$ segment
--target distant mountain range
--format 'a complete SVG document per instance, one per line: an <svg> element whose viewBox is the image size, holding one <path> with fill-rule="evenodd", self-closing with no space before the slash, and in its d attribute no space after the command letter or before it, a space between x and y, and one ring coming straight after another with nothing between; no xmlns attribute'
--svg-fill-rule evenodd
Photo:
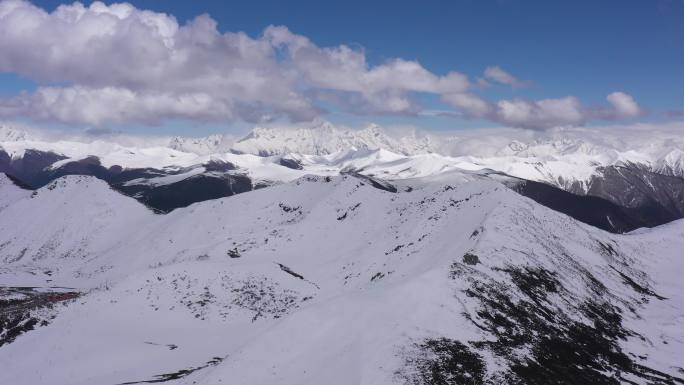
<svg viewBox="0 0 684 385"><path fill-rule="evenodd" d="M499 173L510 177L516 191L581 220L611 231L626 231L639 227L666 223L684 216L684 154L675 142L646 140L633 144L616 143L612 146L568 133L561 132L545 138L538 137L509 139L487 135L475 136L469 133L447 134L412 131L402 134L387 131L374 124L360 130L338 128L325 121L308 128L256 128L242 138L218 135L201 138L176 137L134 141L111 137L47 139L44 135L4 126L0 127L0 170L37 189L64 175L92 175L106 181L116 189L137 199L155 209L165 212L200 201L228 196L262 187L294 180L308 174L325 175L353 172L384 180L397 180L438 175L456 170L484 173ZM563 195L562 202L584 202L583 196L596 198L586 211L576 204L566 207L556 202ZM604 210L596 210L598 202Z"/></svg>

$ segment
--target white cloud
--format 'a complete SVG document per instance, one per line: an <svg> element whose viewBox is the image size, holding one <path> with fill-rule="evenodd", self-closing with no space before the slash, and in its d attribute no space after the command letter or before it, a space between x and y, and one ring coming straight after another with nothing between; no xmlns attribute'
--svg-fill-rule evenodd
<svg viewBox="0 0 684 385"><path fill-rule="evenodd" d="M321 105L331 103L358 114L420 114L423 108L414 98L416 93L434 94L466 115L517 127L544 129L561 125L577 125L594 118L629 118L639 115L640 109L631 96L621 93L611 94L607 100L614 108L593 115L582 108L578 100L572 97L536 101L510 100L491 102L476 95L466 75L453 71L443 75L434 74L415 61L395 58L378 65L369 65L364 51L346 46L320 47L304 36L295 34L281 26L267 27L261 36L251 37L241 32L220 33L214 20L205 14L181 25L172 15L138 9L129 4L109 4L95 2L88 6L78 3L63 5L50 12L22 0L0 0L0 72L17 73L45 85L34 92L0 99L0 117L26 116L34 119L98 126L131 122L155 123L172 118L212 121L236 120L254 122L285 116L294 122L310 120L322 114ZM485 72L486 79L518 87L525 84L499 67L488 67Z"/></svg>
<svg viewBox="0 0 684 385"><path fill-rule="evenodd" d="M621 93L613 93L607 97L613 108L597 108L592 109L584 107L576 97L570 96L553 99L545 99L534 101L521 99L503 100L493 103L487 101L474 94L456 94L442 96L445 102L461 110L473 118L483 118L506 125L504 126L542 130L560 127L579 126L589 121L597 119L608 120L632 118L640 115L640 108L634 99L629 95Z"/></svg>
<svg viewBox="0 0 684 385"><path fill-rule="evenodd" d="M620 92L613 92L607 96L607 100L613 107L616 117L621 118L633 118L639 116L641 113L641 109L634 99L631 95Z"/></svg>
<svg viewBox="0 0 684 385"><path fill-rule="evenodd" d="M476 95L468 93L458 93L456 94L445 94L442 98L445 102L464 111L472 117L483 118L490 116L493 109L493 106L489 103Z"/></svg>
<svg viewBox="0 0 684 385"><path fill-rule="evenodd" d="M60 88L44 87L31 94L23 94L0 106L0 110L10 115L23 115L39 120L51 120L69 123L84 123L89 125L98 126L106 122L121 123L136 121L152 124L159 123L160 117L171 118L184 118L210 120L227 119L233 118L230 113L236 109L223 101L219 101L204 93L173 94L169 93L147 93L137 92L122 88L107 87L94 89L77 86L76 87Z"/></svg>
<svg viewBox="0 0 684 385"><path fill-rule="evenodd" d="M587 117L583 110L579 101L573 97L566 97L559 99L547 99L536 101L514 100L503 100L498 102L496 106L495 114L492 118L495 120L510 126L537 129L562 126L575 126L584 123Z"/></svg>
<svg viewBox="0 0 684 385"><path fill-rule="evenodd" d="M470 116L476 118L482 118L497 122L506 126L533 129L546 129L556 127L581 125L591 118L590 112L584 109L577 98L570 96L558 99L546 99L535 101L530 101L521 99L503 100L493 103L487 101L473 94L454 94L444 96L443 100L453 106L460 109Z"/></svg>
<svg viewBox="0 0 684 385"><path fill-rule="evenodd" d="M498 82L502 84L508 85L514 88L519 88L527 86L527 83L518 79L498 66L492 66L486 68L484 72L484 77L487 79Z"/></svg>
<svg viewBox="0 0 684 385"><path fill-rule="evenodd" d="M269 114L283 114L293 120L310 119L319 113L310 101L296 90L297 75L276 60L273 47L266 39L253 39L242 33L218 33L214 20L207 16L200 16L181 27L173 17L165 14L139 10L128 4L105 5L96 1L88 7L78 3L60 6L51 14L24 1L6 0L0 3L0 71L17 73L39 81L73 84L63 89L51 88L39 90L36 94L4 101L4 111L28 110L36 102L33 115L69 122L94 123L121 122L125 120L148 121L163 118L165 112L172 112L171 117L179 116L194 119L240 119L252 121ZM137 103L134 99L141 101L141 106L129 113L122 111L103 111L98 108L99 102L112 102L114 106ZM64 105L70 100L86 103L97 111L84 113L79 106L69 108ZM159 102L151 101L156 96L162 97ZM86 102L86 95L95 100ZM53 110L39 111L46 106Z"/></svg>
<svg viewBox="0 0 684 385"><path fill-rule="evenodd" d="M293 34L286 27L268 27L264 33L265 39L271 42L274 46L285 50L289 58L289 63L304 79L311 87L337 91L357 93L378 112L409 112L416 108L409 96L408 92L419 92L440 94L466 91L469 87L469 81L465 75L453 71L443 76L438 76L428 71L417 62L400 59L393 59L381 65L370 67L363 52L353 50L345 45L329 48L320 48L305 37Z"/></svg>

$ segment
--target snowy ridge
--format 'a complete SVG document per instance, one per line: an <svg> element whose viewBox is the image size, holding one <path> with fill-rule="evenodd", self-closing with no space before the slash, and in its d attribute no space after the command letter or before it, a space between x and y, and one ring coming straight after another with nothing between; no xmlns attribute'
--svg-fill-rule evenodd
<svg viewBox="0 0 684 385"><path fill-rule="evenodd" d="M179 151L166 147L149 147L145 148L127 147L115 143L99 140L89 142L67 141L56 141L52 142L28 140L19 140L0 143L0 148L9 154L13 158L22 158L27 150L34 150L46 152L53 152L65 156L70 160L80 160L92 156L97 156L103 165L107 167L116 165L128 168L161 167L168 166L187 166L193 164L198 159L198 155Z"/></svg>
<svg viewBox="0 0 684 385"><path fill-rule="evenodd" d="M91 256L103 254L107 250L124 241L121 237L132 236L136 230L133 224L153 216L151 212L134 200L111 190L105 182L89 176L65 176L9 205L3 211L3 220L0 225L0 232L12 236L2 241L2 253L12 256L4 259L6 263L22 263L23 259L37 261L46 258L54 258L75 261Z"/></svg>
<svg viewBox="0 0 684 385"><path fill-rule="evenodd" d="M204 202L158 216L129 198L119 197L104 184L88 177L64 178L30 196L10 204L0 217L0 279L7 285L78 287L84 296L57 308L56 318L0 349L0 374L0 382L85 384L147 381L184 370L189 371L175 381L182 384L351 384L430 384L431 366L455 378L475 378L492 385L514 377L532 382L523 368L555 359L542 353L552 345L578 353L581 362L562 362L571 372L540 372L547 378L575 375L577 370L597 380L624 378L636 383L680 376L684 298L680 278L684 265L675 252L684 246L684 221L632 235L613 235L588 227L520 196L495 181L479 175L452 171L429 177L396 182L397 193L386 192L354 176L304 176L292 182L223 199ZM441 348L468 358L469 365L455 368L439 360ZM513 337L529 330L547 333L520 340ZM530 312L521 314L505 306L509 301ZM29 225L41 221L42 231L27 231ZM555 315L553 323L542 317L547 311ZM595 333L589 331L598 323L606 326ZM491 314L511 321L502 325Z"/></svg>

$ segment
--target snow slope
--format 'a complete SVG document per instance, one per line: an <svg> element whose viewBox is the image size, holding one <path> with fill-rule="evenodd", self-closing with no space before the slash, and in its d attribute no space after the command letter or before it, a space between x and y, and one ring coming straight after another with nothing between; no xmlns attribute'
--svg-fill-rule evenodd
<svg viewBox="0 0 684 385"><path fill-rule="evenodd" d="M68 176L56 180L44 187L8 205L2 212L0 223L0 249L3 272L10 266L21 265L20 270L13 272L30 275L50 287L51 274L62 269L71 269L75 277L79 275L77 268L85 264L95 256L102 255L127 243L139 230L139 224L148 222L155 215L133 199L111 190L105 182L89 176ZM3 280L4 285L14 284L8 280ZM98 268L106 269L108 265L104 264ZM112 260L106 264L114 264L117 260Z"/></svg>
<svg viewBox="0 0 684 385"><path fill-rule="evenodd" d="M10 205L17 201L30 195L32 193L28 190L26 190L19 187L10 179L4 174L0 172L0 212L5 208Z"/></svg>
<svg viewBox="0 0 684 385"><path fill-rule="evenodd" d="M37 196L13 202L0 216L0 283L15 286L65 286L85 293L79 299L58 305L54 319L0 348L0 383L63 384L110 384L169 379L178 384L435 384L437 374L458 383L534 382L533 375L608 383L610 378L637 383L682 381L680 356L684 350L684 292L680 278L684 264L677 252L684 244L683 221L628 235L614 235L586 226L520 196L489 177L452 170L434 176L399 180L394 194L353 176L305 176L285 184L178 209L166 215L154 215L133 200L119 196L102 183L88 177L66 177L38 191ZM577 355L547 354L553 345ZM549 364L531 374L525 368Z"/></svg>

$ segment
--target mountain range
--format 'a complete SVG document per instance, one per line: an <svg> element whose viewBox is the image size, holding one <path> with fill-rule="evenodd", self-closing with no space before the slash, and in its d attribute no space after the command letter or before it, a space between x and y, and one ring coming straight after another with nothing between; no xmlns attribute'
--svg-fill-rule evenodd
<svg viewBox="0 0 684 385"><path fill-rule="evenodd" d="M361 130L338 128L326 121L310 127L288 128L256 128L239 139L223 135L214 135L203 138L128 138L119 136L48 138L42 132L28 132L7 126L0 127L0 170L34 188L41 187L64 175L91 175L107 181L112 187L159 211L165 212L208 199L214 199L294 180L308 174L328 176L352 172L380 179L397 180L438 175L456 170L500 173L510 177L509 186L542 204L609 231L622 232L666 223L684 216L684 156L679 142L667 139L615 140L591 140L591 135L562 131L543 137L518 134L514 136L431 133L413 130L402 134L371 125Z"/></svg>
<svg viewBox="0 0 684 385"><path fill-rule="evenodd" d="M0 161L0 383L59 384L364 384L436 385L441 384L684 384L684 369L679 359L684 349L684 288L681 283L684 266L679 250L684 246L684 181L673 148L645 151L609 149L574 139L511 141L490 155L453 155L429 150L466 140L415 133L397 139L376 126L357 132L323 126L322 131L257 129L237 141L219 135L204 139L150 138L47 139L33 133L4 128ZM657 162L667 151L668 168Z"/></svg>
<svg viewBox="0 0 684 385"><path fill-rule="evenodd" d="M607 233L542 206L505 186L509 177L487 173L452 171L437 175L386 182L358 174L327 176L309 175L256 191L201 202L160 215L93 176L64 175L31 192L0 175L0 307L0 383L129 384L166 382L177 384L501 384L682 384L684 380L681 362L684 297L680 278L684 268L679 249L684 246L683 221L622 235Z"/></svg>

